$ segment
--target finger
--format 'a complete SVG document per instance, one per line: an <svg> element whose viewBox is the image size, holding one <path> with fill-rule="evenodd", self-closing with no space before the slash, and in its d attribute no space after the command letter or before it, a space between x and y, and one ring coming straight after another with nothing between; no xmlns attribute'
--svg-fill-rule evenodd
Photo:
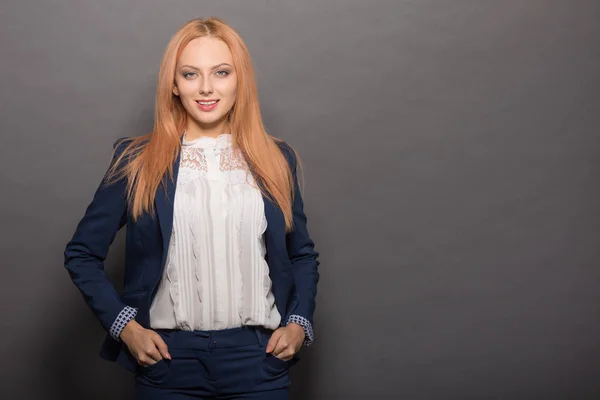
<svg viewBox="0 0 600 400"><path fill-rule="evenodd" d="M158 354L158 358L156 355L150 355L145 351L140 354L138 359L138 363L143 366L147 366L152 365L157 362L160 361L160 354L157 350L155 354Z"/></svg>
<svg viewBox="0 0 600 400"><path fill-rule="evenodd" d="M288 361L293 357L293 353L291 351L288 350L284 351L274 356L284 361Z"/></svg>
<svg viewBox="0 0 600 400"><path fill-rule="evenodd" d="M142 366L149 366L154 364L157 362L159 362L151 358L146 356L142 356L138 361L138 363Z"/></svg>
<svg viewBox="0 0 600 400"><path fill-rule="evenodd" d="M168 347L162 338L158 333L154 332L154 335L152 335L152 340L154 341L155 345L163 358L170 359L172 358L168 352Z"/></svg>
<svg viewBox="0 0 600 400"><path fill-rule="evenodd" d="M271 352L275 349L280 337L281 337L283 332L279 329L273 332L268 342L266 349L266 353L270 353Z"/></svg>
<svg viewBox="0 0 600 400"><path fill-rule="evenodd" d="M281 355L288 351L290 346L287 339L283 334L279 339L272 353L280 358L282 357Z"/></svg>
<svg viewBox="0 0 600 400"><path fill-rule="evenodd" d="M149 361L153 360L155 361L159 361L163 358L156 345L152 340L149 340L147 345L145 346L144 350L144 354L147 360Z"/></svg>

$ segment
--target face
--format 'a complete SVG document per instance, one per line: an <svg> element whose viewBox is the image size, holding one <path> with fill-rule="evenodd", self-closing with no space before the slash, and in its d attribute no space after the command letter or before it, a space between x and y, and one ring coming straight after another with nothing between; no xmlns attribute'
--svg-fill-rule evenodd
<svg viewBox="0 0 600 400"><path fill-rule="evenodd" d="M175 74L175 85L173 89L173 94L179 97L188 114L188 129L190 129L190 123L195 124L201 130L219 131L225 125L228 113L234 104L237 93L237 82L231 53L227 45L221 40L209 37L203 37L192 40L184 49L177 63Z"/></svg>

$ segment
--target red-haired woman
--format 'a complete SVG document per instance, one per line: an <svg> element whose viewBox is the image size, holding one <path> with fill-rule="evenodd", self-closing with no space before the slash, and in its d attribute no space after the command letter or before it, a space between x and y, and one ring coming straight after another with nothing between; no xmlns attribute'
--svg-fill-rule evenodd
<svg viewBox="0 0 600 400"><path fill-rule="evenodd" d="M288 144L266 133L261 118L251 58L241 37L230 27L218 18L196 19L185 24L172 38L162 60L157 86L154 129L148 135L118 139L110 166L65 251L65 267L107 333L100 355L135 373L137 399L287 399L290 382L288 372L302 346L311 344L319 261L308 231L297 176L298 156ZM118 294L104 272L104 261L116 232L127 224L123 290Z"/></svg>

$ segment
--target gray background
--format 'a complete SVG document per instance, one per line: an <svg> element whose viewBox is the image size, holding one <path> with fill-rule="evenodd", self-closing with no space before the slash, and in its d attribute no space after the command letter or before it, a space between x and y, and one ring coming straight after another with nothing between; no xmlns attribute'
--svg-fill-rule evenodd
<svg viewBox="0 0 600 400"><path fill-rule="evenodd" d="M517 0L259 1L60 0L39 2L3 0L0 24L2 144L0 150L2 280L0 294L2 334L1 397L5 399L126 399L132 396L132 377L119 367L96 356L104 334L62 266L64 248L109 162L114 138L145 133L151 128L155 85L160 58L171 35L191 17L216 15L231 23L248 43L257 71L261 104L268 132L289 141L299 151L306 168L305 200L310 230L321 254L321 279L317 304L315 346L302 350L302 362L293 369L293 399L596 399L600 397L600 191L598 186L600 109L600 1ZM120 231L105 265L118 287L121 275L124 230Z"/></svg>

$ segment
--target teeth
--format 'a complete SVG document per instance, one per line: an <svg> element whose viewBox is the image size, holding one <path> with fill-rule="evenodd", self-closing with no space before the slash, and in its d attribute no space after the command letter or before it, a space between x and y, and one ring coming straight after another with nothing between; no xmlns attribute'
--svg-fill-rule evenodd
<svg viewBox="0 0 600 400"><path fill-rule="evenodd" d="M199 101L198 103L202 104L203 105L211 105L216 103L218 101L206 102Z"/></svg>

